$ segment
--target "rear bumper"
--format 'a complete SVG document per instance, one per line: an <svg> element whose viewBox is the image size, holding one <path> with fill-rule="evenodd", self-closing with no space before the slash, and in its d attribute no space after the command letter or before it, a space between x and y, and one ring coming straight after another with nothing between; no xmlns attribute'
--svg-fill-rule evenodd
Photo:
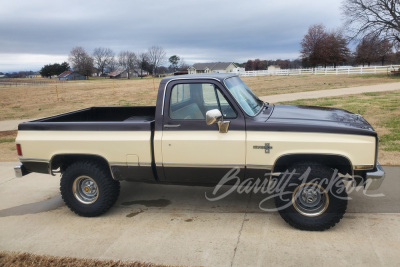
<svg viewBox="0 0 400 267"><path fill-rule="evenodd" d="M377 190L381 185L385 177L385 173L383 169L379 163L378 162L376 168L374 171L366 173L365 188L367 190Z"/></svg>
<svg viewBox="0 0 400 267"><path fill-rule="evenodd" d="M18 178L20 178L30 173L24 166L24 165L21 164L14 167L15 176Z"/></svg>

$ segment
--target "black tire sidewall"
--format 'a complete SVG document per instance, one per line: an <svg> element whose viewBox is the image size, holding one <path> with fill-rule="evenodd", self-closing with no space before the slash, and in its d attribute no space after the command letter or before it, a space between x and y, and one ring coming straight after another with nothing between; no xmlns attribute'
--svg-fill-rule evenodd
<svg viewBox="0 0 400 267"><path fill-rule="evenodd" d="M296 188L300 185L309 182L315 183L321 186L327 192L329 199L329 203L327 209L322 214L315 216L307 216L302 214L294 207L291 195L277 196L275 198L275 204L282 218L291 225L296 228L304 230L323 230L328 229L340 221L347 209L347 193L341 179L332 178L333 170L322 165L311 163L298 163L289 168L289 170L295 169L298 174L287 178L288 180L284 189L283 187L284 192L289 192L293 193ZM307 179L301 180L298 178L306 171L309 166L311 171Z"/></svg>
<svg viewBox="0 0 400 267"><path fill-rule="evenodd" d="M60 189L63 200L72 211L81 216L92 217L100 215L104 213L113 205L117 198L119 193L119 182L113 180L108 171L95 163L89 162L78 162L70 165L61 176ZM80 202L75 196L73 192L73 182L80 176L87 176L94 180L97 183L98 197L95 202L88 204Z"/></svg>

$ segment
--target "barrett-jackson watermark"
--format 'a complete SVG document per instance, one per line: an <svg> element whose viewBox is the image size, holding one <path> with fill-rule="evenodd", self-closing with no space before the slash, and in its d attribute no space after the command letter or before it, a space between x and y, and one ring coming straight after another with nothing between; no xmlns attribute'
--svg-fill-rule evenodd
<svg viewBox="0 0 400 267"><path fill-rule="evenodd" d="M267 201L272 200L276 197L280 197L284 200L290 200L294 192L286 191L288 187L308 183L315 184L316 187L321 186L326 192L330 192L331 196L337 198L351 200L352 198L348 196L344 197L340 195L345 189L348 194L354 191L358 192L358 191L362 190L364 195L370 197L384 197L385 195L381 193L375 194L370 194L367 190L370 184L369 180L366 182L365 187L360 186L356 187L351 184L353 183L342 184L343 177L338 176L338 170L335 169L331 177L309 179L309 175L311 171L310 167L303 173L296 173L296 170L291 171L287 170L279 175L279 177L270 177L269 173L266 173L264 178L248 178L242 181L238 176L241 168L233 168L221 179L212 192L212 196L207 195L207 191L205 194L205 198L210 201L216 201L221 200L235 192L239 194L261 193L268 196L260 201L259 206L260 209L266 211L278 211L277 207L272 209L263 207L263 206ZM293 175L301 175L295 184L290 182ZM284 209L293 204L289 201L287 205L279 209ZM226 185L229 188L225 191L221 188Z"/></svg>

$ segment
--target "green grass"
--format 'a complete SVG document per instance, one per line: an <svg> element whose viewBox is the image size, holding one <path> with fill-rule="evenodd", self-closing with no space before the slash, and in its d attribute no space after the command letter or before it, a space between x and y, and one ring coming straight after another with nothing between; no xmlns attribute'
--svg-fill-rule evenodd
<svg viewBox="0 0 400 267"><path fill-rule="evenodd" d="M373 121L372 126L377 129L379 135L380 130L384 134L380 134L380 148L385 151L395 151L400 152L400 91L391 91L393 92L369 93L365 93L358 95L312 99L297 100L289 102L283 102L283 104L334 107L344 109L356 113L360 112L369 122Z"/></svg>
<svg viewBox="0 0 400 267"><path fill-rule="evenodd" d="M389 76L385 73L380 73L376 74L352 74L351 77L356 78L362 78L366 79L371 78L386 78Z"/></svg>
<svg viewBox="0 0 400 267"><path fill-rule="evenodd" d="M400 76L396 76L389 74L385 73L381 73L375 74L371 73L369 74L354 74L350 75L351 77L356 78L361 78L365 79L374 78L382 78L399 79L400 77Z"/></svg>
<svg viewBox="0 0 400 267"><path fill-rule="evenodd" d="M379 94L375 92L367 92L362 94L365 94L363 95L370 96L378 96Z"/></svg>
<svg viewBox="0 0 400 267"><path fill-rule="evenodd" d="M119 107L120 106L132 106L132 104L128 101L124 99L120 100L118 102Z"/></svg>
<svg viewBox="0 0 400 267"><path fill-rule="evenodd" d="M0 144L3 143L10 143L15 142L15 138L0 138Z"/></svg>
<svg viewBox="0 0 400 267"><path fill-rule="evenodd" d="M384 144L385 144L385 150L388 151L400 151L400 116L393 116L395 117L390 117L381 123L385 126L385 127L391 131L390 134L385 134L380 138L380 142Z"/></svg>

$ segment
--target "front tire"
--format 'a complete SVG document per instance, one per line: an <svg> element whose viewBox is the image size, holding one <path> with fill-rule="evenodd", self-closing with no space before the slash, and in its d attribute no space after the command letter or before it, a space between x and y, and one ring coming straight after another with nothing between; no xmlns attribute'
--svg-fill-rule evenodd
<svg viewBox="0 0 400 267"><path fill-rule="evenodd" d="M347 209L347 193L342 180L337 177L332 177L334 171L326 166L316 163L305 162L292 165L289 169L289 172L296 170L294 175L280 178L285 180L281 181L283 186L278 191L279 193L274 197L275 203L282 218L289 224L297 229L313 231L322 231L331 228L341 220ZM308 177L304 175L307 171L310 167Z"/></svg>
<svg viewBox="0 0 400 267"><path fill-rule="evenodd" d="M67 168L62 175L60 185L60 189L62 197L66 205L75 213L81 216L88 217L94 217L103 214L109 210L116 201L119 195L120 187L119 181L113 180L109 170L101 165L90 161L86 161L84 162L76 162L67 167Z"/></svg>

